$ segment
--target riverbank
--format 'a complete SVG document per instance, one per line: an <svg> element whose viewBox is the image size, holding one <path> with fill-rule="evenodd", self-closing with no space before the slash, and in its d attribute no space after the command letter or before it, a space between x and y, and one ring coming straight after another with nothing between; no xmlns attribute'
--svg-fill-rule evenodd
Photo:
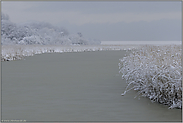
<svg viewBox="0 0 183 123"><path fill-rule="evenodd" d="M9 61L22 59L27 56L32 56L36 54L51 53L79 52L103 51L114 50L127 50L138 49L133 51L130 55L121 59L119 65L120 73L122 73L122 78L127 80L128 85L124 94L131 89L139 91L137 92L143 96L150 98L153 101L168 105L172 108L182 108L182 77L181 54L181 45L163 45L159 46L151 45L118 45L112 44L114 45L82 45L84 46L74 45L67 46L59 45L55 46L53 45L2 45L2 54L1 61ZM127 89L132 86L129 90Z"/></svg>
<svg viewBox="0 0 183 123"><path fill-rule="evenodd" d="M22 59L27 56L32 56L35 54L52 53L56 53L73 52L82 52L99 51L116 50L128 50L135 49L141 47L138 45L110 45L112 46L106 45L81 45L83 46L75 45L70 45L66 46L62 45L2 45L2 48L1 61L7 61L18 60Z"/></svg>

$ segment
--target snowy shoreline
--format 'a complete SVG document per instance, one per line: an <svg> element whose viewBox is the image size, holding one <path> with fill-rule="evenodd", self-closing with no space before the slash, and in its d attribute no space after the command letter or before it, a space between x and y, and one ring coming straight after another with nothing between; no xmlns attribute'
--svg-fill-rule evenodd
<svg viewBox="0 0 183 123"><path fill-rule="evenodd" d="M57 53L74 52L81 52L98 51L115 50L127 50L136 49L140 47L139 45L104 45L69 45L2 45L2 48L1 61L6 61L19 60L27 56L32 56L35 54L52 53Z"/></svg>

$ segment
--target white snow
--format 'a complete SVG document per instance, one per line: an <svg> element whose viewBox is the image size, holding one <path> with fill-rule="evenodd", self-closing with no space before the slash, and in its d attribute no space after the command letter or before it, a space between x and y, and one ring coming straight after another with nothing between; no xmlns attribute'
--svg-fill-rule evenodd
<svg viewBox="0 0 183 123"><path fill-rule="evenodd" d="M97 51L114 50L123 50L128 48L133 49L140 47L138 46L133 45L129 46L122 45L116 46L111 46L93 45L67 45L69 46L65 45L2 45L2 48L1 61L8 61L20 59L24 58L26 56L33 56L34 54L51 53L56 53L73 52L82 52Z"/></svg>
<svg viewBox="0 0 183 123"><path fill-rule="evenodd" d="M128 84L125 91L122 95L123 95L128 91L132 89L138 91L138 94L141 94L141 96L147 97L153 101L154 101L170 106L170 108L182 108L182 76L181 55L181 45L165 45L159 46L147 45L142 47L137 50L132 51L130 55L120 59L119 68L119 73L123 74L122 75L122 78L125 79Z"/></svg>
<svg viewBox="0 0 183 123"><path fill-rule="evenodd" d="M104 45L167 45L174 44L179 45L183 42L181 41L101 41L101 44Z"/></svg>

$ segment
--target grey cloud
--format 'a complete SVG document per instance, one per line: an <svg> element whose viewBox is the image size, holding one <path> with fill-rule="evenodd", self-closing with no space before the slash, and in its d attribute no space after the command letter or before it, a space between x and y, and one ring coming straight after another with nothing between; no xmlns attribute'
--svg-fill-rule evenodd
<svg viewBox="0 0 183 123"><path fill-rule="evenodd" d="M57 2L59 1L55 2L49 1L51 2L43 2L45 3L40 2L36 2L36 4L31 8L25 9L28 11L45 12L50 11L48 12L65 11L71 10L76 11L81 11L85 13L107 13L126 12L146 12L150 13L159 12L164 12L181 11L181 2L162 2L158 1L154 2L150 1L151 2L142 2L144 1L138 2L119 2L115 1L109 2L104 1L104 2L81 2L62 2L64 1ZM85 11L82 11L83 10Z"/></svg>
<svg viewBox="0 0 183 123"><path fill-rule="evenodd" d="M82 34L86 36L91 38L95 37L98 39L105 41L115 40L118 41L161 41L180 41L181 39L181 21L179 20L161 20L157 22L143 22L145 21L131 23L127 24L123 23L109 24L108 25L104 24L88 24L80 26L70 26L72 27L67 26L70 30L74 30L75 32L79 31L84 33Z"/></svg>

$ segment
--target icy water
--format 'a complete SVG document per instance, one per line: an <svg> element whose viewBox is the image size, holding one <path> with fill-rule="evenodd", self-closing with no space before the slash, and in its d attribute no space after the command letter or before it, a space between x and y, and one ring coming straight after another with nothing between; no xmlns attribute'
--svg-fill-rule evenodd
<svg viewBox="0 0 183 123"><path fill-rule="evenodd" d="M123 57L126 52L124 51L99 51L95 52L69 53L58 54L60 53L36 55L31 57L27 57L23 60L6 62L2 62L2 120L13 120L40 121L49 121L53 122L60 121L99 121L103 122L108 121L119 121L123 122L128 121L181 121L182 118L181 109L168 109L168 107L157 103L152 103L148 98L133 98L137 95L135 91L131 91L124 96L121 96L125 89L126 85L125 81L121 79L121 75L118 74L118 59Z"/></svg>

